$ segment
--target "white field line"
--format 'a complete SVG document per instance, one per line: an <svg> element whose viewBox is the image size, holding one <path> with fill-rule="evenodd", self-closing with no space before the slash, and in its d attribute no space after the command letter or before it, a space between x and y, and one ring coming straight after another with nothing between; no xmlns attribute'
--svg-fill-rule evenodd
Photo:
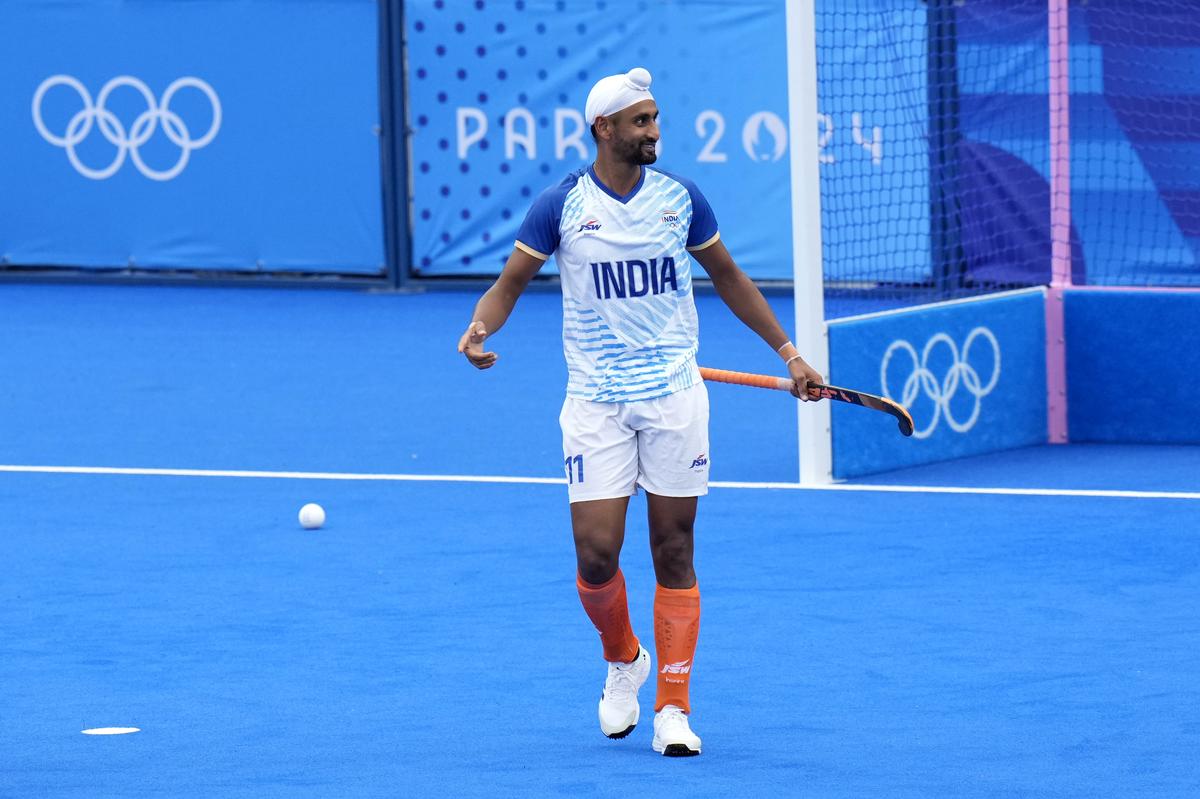
<svg viewBox="0 0 1200 799"><path fill-rule="evenodd" d="M507 484L566 484L565 478L464 475L362 473L151 468L67 466L0 465L0 472L20 473L194 477L215 477L351 481L482 483ZM1115 498L1200 500L1200 492L1142 491L1126 490L1027 488L850 484L842 483L815 485L781 482L756 482L712 481L709 485L714 488L869 492L1035 496L1108 497Z"/></svg>

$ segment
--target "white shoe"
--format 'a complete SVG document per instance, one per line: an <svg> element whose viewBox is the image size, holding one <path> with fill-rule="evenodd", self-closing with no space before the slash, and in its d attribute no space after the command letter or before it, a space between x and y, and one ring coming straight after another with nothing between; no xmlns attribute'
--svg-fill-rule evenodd
<svg viewBox="0 0 1200 799"><path fill-rule="evenodd" d="M624 738L635 728L640 716L637 694L650 672L650 657L648 651L639 644L638 656L630 663L609 663L607 677L598 709L601 730L607 737L617 739Z"/></svg>
<svg viewBox="0 0 1200 799"><path fill-rule="evenodd" d="M656 715L653 723L654 729L653 750L666 756L674 757L699 755L701 751L701 739L690 730L687 715L681 708L673 705L666 705Z"/></svg>

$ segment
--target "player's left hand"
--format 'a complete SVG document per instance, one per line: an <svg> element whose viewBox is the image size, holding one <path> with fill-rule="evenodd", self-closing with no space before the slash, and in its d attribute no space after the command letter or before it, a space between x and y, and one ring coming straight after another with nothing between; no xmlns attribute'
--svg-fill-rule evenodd
<svg viewBox="0 0 1200 799"><path fill-rule="evenodd" d="M791 392L794 396L803 401L810 401L814 399L808 393L808 383L824 383L823 377L800 357L796 357L788 363L789 375L793 381L793 386Z"/></svg>
<svg viewBox="0 0 1200 799"><path fill-rule="evenodd" d="M486 327L482 321L474 321L468 327L458 343L458 352L463 353L473 366L479 369L488 369L498 360L498 355L494 352L484 352L483 343L487 335Z"/></svg>

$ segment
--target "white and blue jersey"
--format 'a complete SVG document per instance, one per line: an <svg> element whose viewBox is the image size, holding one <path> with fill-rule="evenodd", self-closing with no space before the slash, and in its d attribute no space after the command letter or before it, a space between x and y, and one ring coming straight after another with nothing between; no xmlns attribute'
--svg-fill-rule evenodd
<svg viewBox="0 0 1200 799"><path fill-rule="evenodd" d="M626 196L618 196L604 185L590 167L573 172L537 198L519 230L516 247L544 261L554 253L559 267L564 305L563 330L564 353L568 369L567 396L598 402L620 402L649 399L681 391L701 381L697 367L698 321L692 294L692 261L688 253L712 245L719 237L716 220L706 199L691 181L644 166L639 181Z"/></svg>

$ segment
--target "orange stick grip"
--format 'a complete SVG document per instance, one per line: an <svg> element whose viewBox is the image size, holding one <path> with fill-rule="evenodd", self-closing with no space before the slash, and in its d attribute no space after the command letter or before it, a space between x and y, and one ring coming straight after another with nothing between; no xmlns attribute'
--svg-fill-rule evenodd
<svg viewBox="0 0 1200 799"><path fill-rule="evenodd" d="M704 367L700 367L699 370L703 380L785 391L791 392L793 385L793 381L786 378Z"/></svg>

